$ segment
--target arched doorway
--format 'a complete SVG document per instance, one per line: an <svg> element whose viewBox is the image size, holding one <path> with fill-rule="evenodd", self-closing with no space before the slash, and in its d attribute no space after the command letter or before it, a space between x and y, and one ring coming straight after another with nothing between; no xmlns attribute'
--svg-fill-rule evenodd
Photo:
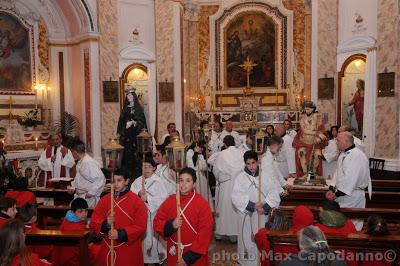
<svg viewBox="0 0 400 266"><path fill-rule="evenodd" d="M337 103L337 124L350 126L357 137L362 138L363 132L364 101L366 70L366 56L362 54L357 54L349 57L343 64L340 72L339 73L339 83Z"/></svg>
<svg viewBox="0 0 400 266"><path fill-rule="evenodd" d="M141 64L131 64L124 70L120 79L120 105L122 110L124 102L126 91L129 89L134 88L137 95L139 99L139 102L143 107L147 123L148 123L149 119L149 108L148 85L149 80L148 75L148 71L147 67Z"/></svg>

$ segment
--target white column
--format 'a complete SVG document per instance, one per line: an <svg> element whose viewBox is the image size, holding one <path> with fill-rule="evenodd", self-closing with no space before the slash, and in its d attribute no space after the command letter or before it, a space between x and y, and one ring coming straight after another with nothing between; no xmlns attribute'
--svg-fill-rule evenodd
<svg viewBox="0 0 400 266"><path fill-rule="evenodd" d="M149 132L153 137L155 133L156 124L157 104L157 94L156 89L157 91L156 70L156 66L155 62L153 62L148 64L148 86L149 108L149 119L148 124Z"/></svg>
<svg viewBox="0 0 400 266"><path fill-rule="evenodd" d="M365 146L365 152L368 157L374 156L375 144L375 122L376 100L377 77L376 62L376 48L367 49L366 63L365 88L364 104L363 129L363 138Z"/></svg>
<svg viewBox="0 0 400 266"><path fill-rule="evenodd" d="M318 0L312 0L312 31L311 29L312 34L311 45L312 45L311 52L311 100L315 103L317 103L318 97Z"/></svg>
<svg viewBox="0 0 400 266"><path fill-rule="evenodd" d="M174 90L175 112L175 117L176 129L182 134L183 125L182 116L182 71L181 60L182 56L181 51L181 4L178 2L173 2L173 36L174 44L173 48L174 58Z"/></svg>
<svg viewBox="0 0 400 266"><path fill-rule="evenodd" d="M90 68L91 102L91 124L92 132L91 130L92 146L92 150L93 156L97 161L102 162L101 153L101 98L100 79L99 75L100 71L99 66L99 47L97 42L89 42L89 60Z"/></svg>

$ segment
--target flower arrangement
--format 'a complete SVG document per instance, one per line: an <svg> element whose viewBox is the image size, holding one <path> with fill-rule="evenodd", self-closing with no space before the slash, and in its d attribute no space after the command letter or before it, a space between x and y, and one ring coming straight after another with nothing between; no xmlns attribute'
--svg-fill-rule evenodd
<svg viewBox="0 0 400 266"><path fill-rule="evenodd" d="M35 127L42 124L44 123L39 119L38 114L39 109L33 109L35 110L31 110L23 116L19 118L18 119L18 123L26 127Z"/></svg>

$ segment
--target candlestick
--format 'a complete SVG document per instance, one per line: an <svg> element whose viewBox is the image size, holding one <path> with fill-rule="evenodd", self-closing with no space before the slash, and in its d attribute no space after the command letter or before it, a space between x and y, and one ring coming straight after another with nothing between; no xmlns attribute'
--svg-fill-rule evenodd
<svg viewBox="0 0 400 266"><path fill-rule="evenodd" d="M35 94L35 109L37 109L37 100L38 88L35 84L34 88Z"/></svg>
<svg viewBox="0 0 400 266"><path fill-rule="evenodd" d="M44 97L45 91L43 86L41 87L42 95L42 109L44 109Z"/></svg>
<svg viewBox="0 0 400 266"><path fill-rule="evenodd" d="M50 95L51 87L49 87L51 86L47 87L47 108L50 109Z"/></svg>
<svg viewBox="0 0 400 266"><path fill-rule="evenodd" d="M35 150L38 150L38 139L36 136L35 141Z"/></svg>

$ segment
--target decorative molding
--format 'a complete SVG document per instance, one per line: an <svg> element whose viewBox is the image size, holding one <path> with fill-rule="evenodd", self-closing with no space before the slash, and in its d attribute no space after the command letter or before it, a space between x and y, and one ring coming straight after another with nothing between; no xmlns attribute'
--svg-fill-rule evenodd
<svg viewBox="0 0 400 266"><path fill-rule="evenodd" d="M151 63L155 61L155 57L154 53L146 49L141 48L134 45L130 45L122 49L119 53L120 59L130 60L143 61Z"/></svg>
<svg viewBox="0 0 400 266"><path fill-rule="evenodd" d="M355 12L354 17L353 15L354 22L353 26L352 31L354 34L363 34L367 29L366 25L365 27L365 22L363 16L358 12L359 11Z"/></svg>
<svg viewBox="0 0 400 266"><path fill-rule="evenodd" d="M199 7L197 4L189 2L186 2L184 5L184 20L193 21L198 21L199 19Z"/></svg>
<svg viewBox="0 0 400 266"><path fill-rule="evenodd" d="M355 36L339 44L337 48L337 52L338 54L352 52L374 48L376 48L377 44L377 40L370 36Z"/></svg>

